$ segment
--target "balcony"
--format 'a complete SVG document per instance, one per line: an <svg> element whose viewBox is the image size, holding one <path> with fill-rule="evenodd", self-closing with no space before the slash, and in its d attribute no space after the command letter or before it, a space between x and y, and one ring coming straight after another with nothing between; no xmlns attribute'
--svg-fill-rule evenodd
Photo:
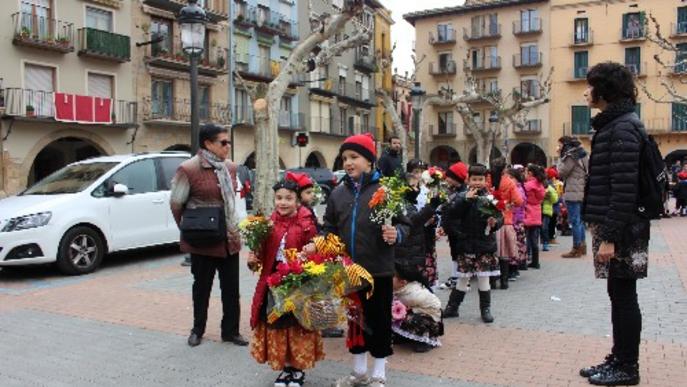
<svg viewBox="0 0 687 387"><path fill-rule="evenodd" d="M334 118L331 116L310 116L310 123L311 127L309 129L310 133L330 135L338 135L339 133L334 133Z"/></svg>
<svg viewBox="0 0 687 387"><path fill-rule="evenodd" d="M356 69L364 73L372 73L376 72L377 68L376 62L374 57L368 53L364 52L365 51L358 49L360 50L356 50L355 60L354 65Z"/></svg>
<svg viewBox="0 0 687 387"><path fill-rule="evenodd" d="M589 30L574 32L571 37L571 41L570 46L573 47L585 47L593 45L593 31Z"/></svg>
<svg viewBox="0 0 687 387"><path fill-rule="evenodd" d="M527 120L524 126L514 125L513 132L515 135L532 136L540 135L542 132L542 119L531 119Z"/></svg>
<svg viewBox="0 0 687 387"><path fill-rule="evenodd" d="M7 88L2 90L0 99L3 103L5 108L4 115L32 119L36 119L56 121L55 92L33 90L17 88ZM135 102L120 100L112 100L112 105L109 118L112 123L98 122L94 121L89 124L98 125L105 125L125 127L136 125L138 104ZM89 123L79 120L78 124L83 124L88 125ZM67 95L71 97L85 97L71 94ZM75 123L73 119L69 124L72 125Z"/></svg>
<svg viewBox="0 0 687 387"><path fill-rule="evenodd" d="M592 129L591 125L589 121L585 122L568 122L564 123L563 128L563 135L583 136L587 136L591 134Z"/></svg>
<svg viewBox="0 0 687 387"><path fill-rule="evenodd" d="M232 125L253 125L254 121L253 110L252 105L248 104L238 104L233 107Z"/></svg>
<svg viewBox="0 0 687 387"><path fill-rule="evenodd" d="M520 96L522 101L531 101L536 100L541 98L542 94L541 86L538 84L531 84L533 85L528 85L524 87L522 86L519 88L514 88L512 94Z"/></svg>
<svg viewBox="0 0 687 387"><path fill-rule="evenodd" d="M472 61L470 69L473 72L480 72L497 71L501 69L501 56L494 56L492 57L488 57L484 58L476 63Z"/></svg>
<svg viewBox="0 0 687 387"><path fill-rule="evenodd" d="M278 129L297 131L305 129L305 113L294 113L287 111L281 111L280 109L278 117Z"/></svg>
<svg viewBox="0 0 687 387"><path fill-rule="evenodd" d="M543 62L543 55L541 52L537 55L525 55L517 54L513 56L513 66L517 69L538 68L542 66Z"/></svg>
<svg viewBox="0 0 687 387"><path fill-rule="evenodd" d="M338 81L333 82L333 92L337 94L341 98L371 106L374 102L373 94L369 88L366 89L362 87L362 84L358 82L354 83L337 80Z"/></svg>
<svg viewBox="0 0 687 387"><path fill-rule="evenodd" d="M642 41L646 40L646 35L645 26L637 26L635 27L628 27L624 29L621 29L620 38L620 42L631 42Z"/></svg>
<svg viewBox="0 0 687 387"><path fill-rule="evenodd" d="M566 81L570 82L579 82L586 81L587 74L589 69L588 67L578 67L569 70L569 74L571 74L571 78L570 78Z"/></svg>
<svg viewBox="0 0 687 387"><path fill-rule="evenodd" d="M78 55L82 56L114 61L121 63L130 61L130 40L129 36L109 32L90 28L82 28L78 30L79 44Z"/></svg>
<svg viewBox="0 0 687 387"><path fill-rule="evenodd" d="M435 32L430 32L428 42L432 45L441 45L456 44L456 31L451 29L441 33L437 33L435 37Z"/></svg>
<svg viewBox="0 0 687 387"><path fill-rule="evenodd" d="M677 23L671 23L671 29L670 29L672 38L687 37L687 22L679 22Z"/></svg>
<svg viewBox="0 0 687 387"><path fill-rule="evenodd" d="M245 29L248 29L252 27L256 24L256 12L257 12L255 7L249 6L245 3L234 3L236 7L236 16L234 20L234 24Z"/></svg>
<svg viewBox="0 0 687 387"><path fill-rule="evenodd" d="M64 53L68 53L74 51L74 24L59 20L47 18L23 12L12 13L13 28L14 30L13 44L19 46L23 46Z"/></svg>
<svg viewBox="0 0 687 387"><path fill-rule="evenodd" d="M191 104L189 99L154 100L150 97L143 98L143 121L149 124L176 124L186 126L190 123L191 117ZM229 105L216 103L214 104L200 104L199 117L201 123L212 123L222 125L231 125L231 111Z"/></svg>
<svg viewBox="0 0 687 387"><path fill-rule="evenodd" d="M279 17L278 28L278 34L282 41L291 42L299 40L298 25L294 20L291 20L282 15Z"/></svg>
<svg viewBox="0 0 687 387"><path fill-rule="evenodd" d="M671 65L669 65L670 69L670 74L674 76L683 76L687 75L687 57L685 57L685 58Z"/></svg>
<svg viewBox="0 0 687 387"><path fill-rule="evenodd" d="M264 81L270 81L276 77L281 71L281 62L273 59L264 57L247 54L235 54L236 62L236 69L245 77L252 78Z"/></svg>
<svg viewBox="0 0 687 387"><path fill-rule="evenodd" d="M463 28L463 39L468 42L473 41L477 41L493 39L497 39L501 37L501 24L492 24L484 28L473 28L471 29Z"/></svg>
<svg viewBox="0 0 687 387"><path fill-rule="evenodd" d="M648 68L647 62L640 62L638 63L625 63L625 65L635 77L643 77L647 76L647 72Z"/></svg>
<svg viewBox="0 0 687 387"><path fill-rule="evenodd" d="M186 55L182 49L180 41L176 41L172 44L159 43L146 46L146 53L145 62L152 66L166 68L174 70L186 72L190 71L190 58ZM228 63L226 59L228 56L228 50L224 48L215 46L210 48L199 60L198 65L198 70L199 74L216 77L228 73Z"/></svg>
<svg viewBox="0 0 687 387"><path fill-rule="evenodd" d="M445 75L455 75L457 71L456 61L451 60L444 63L438 63L431 62L429 65L429 73L434 76Z"/></svg>
<svg viewBox="0 0 687 387"><path fill-rule="evenodd" d="M202 0L198 3L205 11L210 22L215 23L228 20L229 14L226 0ZM172 12L176 15L181 9L188 4L188 0L143 0L142 2L147 5L164 10Z"/></svg>
<svg viewBox="0 0 687 387"><path fill-rule="evenodd" d="M533 18L529 20L522 20L513 22L513 34L517 36L523 36L542 33L542 18Z"/></svg>
<svg viewBox="0 0 687 387"><path fill-rule="evenodd" d="M429 124L429 130L433 137L455 137L457 133L457 125L454 123L447 123L445 124L440 124L436 125L432 124Z"/></svg>
<svg viewBox="0 0 687 387"><path fill-rule="evenodd" d="M264 34L278 36L276 35L281 35L282 31L280 26L284 16L276 12L270 10L266 8L258 7L256 13L256 17L254 26L255 30Z"/></svg>

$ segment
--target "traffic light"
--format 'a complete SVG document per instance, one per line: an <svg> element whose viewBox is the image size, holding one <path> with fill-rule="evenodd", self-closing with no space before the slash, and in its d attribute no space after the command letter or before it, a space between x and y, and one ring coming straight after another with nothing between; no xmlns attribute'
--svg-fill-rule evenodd
<svg viewBox="0 0 687 387"><path fill-rule="evenodd" d="M296 145L300 147L304 147L308 145L309 139L307 133L298 133L296 137Z"/></svg>

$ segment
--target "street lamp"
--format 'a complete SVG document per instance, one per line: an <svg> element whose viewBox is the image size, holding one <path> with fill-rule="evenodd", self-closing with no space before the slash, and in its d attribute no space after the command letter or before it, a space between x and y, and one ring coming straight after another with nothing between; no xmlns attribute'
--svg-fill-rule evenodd
<svg viewBox="0 0 687 387"><path fill-rule="evenodd" d="M197 153L199 148L199 117L198 94L198 59L204 50L204 46L206 29L205 25L207 20L205 11L197 4L198 0L189 0L187 5L180 10L177 20L181 30L182 49L190 58L191 109L191 146L193 154Z"/></svg>
<svg viewBox="0 0 687 387"><path fill-rule="evenodd" d="M491 111L490 116L488 120L490 124L493 137L493 143L495 143L495 136L498 128L496 127L500 119L497 111L493 110L495 111ZM505 129L506 132L502 134L504 137L504 154L507 159L508 149L508 139L507 126ZM491 149L490 152L491 155Z"/></svg>
<svg viewBox="0 0 687 387"><path fill-rule="evenodd" d="M411 101L413 110L414 122L415 143L414 144L414 156L416 159L420 159L420 118L424 97L426 93L424 89L422 89L420 82L415 82L413 86L410 91Z"/></svg>

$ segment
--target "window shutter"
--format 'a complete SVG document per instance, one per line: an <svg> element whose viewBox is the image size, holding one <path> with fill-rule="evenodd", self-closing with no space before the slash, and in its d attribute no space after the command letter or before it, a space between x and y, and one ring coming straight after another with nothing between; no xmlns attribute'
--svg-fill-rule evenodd
<svg viewBox="0 0 687 387"><path fill-rule="evenodd" d="M97 97L106 98L113 98L113 92L112 88L113 82L112 76L98 74L88 73L88 87L89 95Z"/></svg>
<svg viewBox="0 0 687 387"><path fill-rule="evenodd" d="M29 90L42 91L50 92L54 91L53 83L54 73L54 69L49 67L33 65L26 65L25 70L25 88Z"/></svg>

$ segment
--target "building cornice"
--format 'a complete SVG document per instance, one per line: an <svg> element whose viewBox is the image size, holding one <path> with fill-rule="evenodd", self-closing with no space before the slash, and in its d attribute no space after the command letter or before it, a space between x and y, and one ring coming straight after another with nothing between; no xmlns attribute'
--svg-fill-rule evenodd
<svg viewBox="0 0 687 387"><path fill-rule="evenodd" d="M404 20L413 25L419 20L424 19L443 16L458 15L472 12L488 10L537 3L544 3L550 0L501 0L488 3L478 3L473 5L438 8L414 12L403 15Z"/></svg>
<svg viewBox="0 0 687 387"><path fill-rule="evenodd" d="M599 6L616 4L635 3L639 4L639 0L570 0L564 4L552 4L551 7L552 10L568 9L574 9L587 7L594 6Z"/></svg>

